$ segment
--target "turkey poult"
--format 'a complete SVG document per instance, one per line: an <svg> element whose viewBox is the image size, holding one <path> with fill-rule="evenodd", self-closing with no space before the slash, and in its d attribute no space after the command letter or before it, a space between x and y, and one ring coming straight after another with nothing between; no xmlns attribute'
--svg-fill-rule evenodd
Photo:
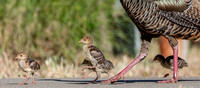
<svg viewBox="0 0 200 88"><path fill-rule="evenodd" d="M20 53L15 57L18 61L18 64L19 66L22 70L23 71L27 73L27 77L25 74L26 78L27 79L23 82L18 84L19 85L24 85L31 77L32 79L32 83L28 83L31 84L35 84L36 83L34 79L34 73L40 69L40 65L36 62L38 61L28 58L27 58L26 54L22 53Z"/></svg>
<svg viewBox="0 0 200 88"><path fill-rule="evenodd" d="M141 34L141 41L142 39L141 49L138 57L132 62L124 69L115 76L105 81L102 81L102 83L113 83L117 81L122 77L134 66L139 62L143 60L148 54L148 52L151 40L158 37L163 36L167 39L168 39L169 43L173 50L174 60L174 68L173 79L166 80L162 81L157 81L160 83L170 83L177 82L178 80L178 43L176 39L187 39L196 41L200 40L200 0L120 0L121 3L126 12L133 22L134 22Z"/></svg>
<svg viewBox="0 0 200 88"><path fill-rule="evenodd" d="M173 55L169 56L166 58L164 56L160 55L156 55L153 60L153 62L159 62L160 63L162 67L173 70L174 66L173 59ZM182 60L179 56L178 58L178 69L182 69L184 67L188 67L188 66L187 62L183 59ZM165 74L164 77L166 77L170 74Z"/></svg>
<svg viewBox="0 0 200 88"><path fill-rule="evenodd" d="M87 69L91 69L95 72L96 72L97 77L96 78L95 80L90 83L94 83L99 77L100 79L100 73L105 73L110 74L108 73L112 68L113 70L114 66L112 62L108 60L107 61L103 54L99 49L92 45L92 39L88 36L87 36L83 38L78 42L80 42L84 44L83 49L86 54L86 55L88 59L89 60L85 59L85 62L87 63L84 63L88 65L84 67L83 66L82 70Z"/></svg>

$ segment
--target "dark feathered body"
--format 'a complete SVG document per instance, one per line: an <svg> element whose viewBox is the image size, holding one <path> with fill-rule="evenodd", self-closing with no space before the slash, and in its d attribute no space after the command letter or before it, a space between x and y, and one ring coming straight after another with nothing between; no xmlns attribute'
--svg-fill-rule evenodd
<svg viewBox="0 0 200 88"><path fill-rule="evenodd" d="M29 58L26 60L26 62L32 70L39 70L40 68L40 66L36 60Z"/></svg>
<svg viewBox="0 0 200 88"><path fill-rule="evenodd" d="M92 65L94 66L98 64L104 64L105 60L106 60L102 52L96 47L91 45L92 46L88 46L88 50L89 54L88 56L91 55L91 57L97 61L97 63Z"/></svg>
<svg viewBox="0 0 200 88"><path fill-rule="evenodd" d="M156 57L155 55L154 61L159 61L161 65L165 68L173 70L174 65L173 60L173 54L172 56L168 56L166 59L165 57L161 55L157 55ZM181 69L184 67L188 67L188 66L187 62L183 59L179 57L178 58L178 68Z"/></svg>
<svg viewBox="0 0 200 88"><path fill-rule="evenodd" d="M176 38L189 39L197 41L200 39L200 2L197 0L178 0L183 5L178 6L177 2L175 2L176 0L172 0L172 2L174 3L170 6L166 0L160 0L156 1L154 0L150 2L149 2L146 0L120 0L125 10L131 19L136 25L141 33L141 34L146 35L148 35L152 37L158 37L162 35L164 36L168 35ZM169 8L174 6L175 7L182 8L184 9L180 9L174 8L174 11ZM160 4L160 3L164 3L165 4ZM165 7L167 8L162 8Z"/></svg>
<svg viewBox="0 0 200 88"><path fill-rule="evenodd" d="M103 54L97 47L93 46L89 46L88 48L91 56L93 57L93 59L97 60L93 62L97 62L92 64L94 65L92 66L97 66L97 70L98 68L102 73L106 73L110 70L114 68L114 67L113 63L108 60L106 60Z"/></svg>
<svg viewBox="0 0 200 88"><path fill-rule="evenodd" d="M40 69L40 65L36 62L38 61L28 58L30 59L19 60L18 64L19 66L23 71L28 73L29 75L28 76L32 75L30 74L33 73L39 70Z"/></svg>

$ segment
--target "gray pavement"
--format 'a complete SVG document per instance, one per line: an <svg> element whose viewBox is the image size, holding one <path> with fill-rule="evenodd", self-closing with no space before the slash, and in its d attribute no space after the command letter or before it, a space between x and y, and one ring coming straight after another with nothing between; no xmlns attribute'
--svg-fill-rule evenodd
<svg viewBox="0 0 200 88"><path fill-rule="evenodd" d="M157 83L155 82L161 80L166 79L170 79L168 78L148 77L135 77L133 78L126 78L126 82L122 81L124 80L119 80L119 81L113 84L101 84L100 81L105 80L105 78L103 79L98 80L95 84L87 84L95 78L88 78L84 79L76 78L52 78L48 79L46 78L42 78L36 79L36 82L38 82L34 85L16 85L26 79L18 79L14 78L6 79L0 79L0 88L200 88L200 78L198 77L191 77L183 78L177 83ZM31 82L31 80L27 81L30 82Z"/></svg>

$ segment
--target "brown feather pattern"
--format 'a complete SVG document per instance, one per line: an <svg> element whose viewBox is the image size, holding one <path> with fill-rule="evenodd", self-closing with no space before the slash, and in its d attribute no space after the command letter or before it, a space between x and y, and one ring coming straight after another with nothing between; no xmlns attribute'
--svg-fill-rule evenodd
<svg viewBox="0 0 200 88"><path fill-rule="evenodd" d="M166 58L164 56L160 55L157 55L155 56L153 61L157 61L160 62L161 66L165 68L173 70L174 63L173 62L173 55L169 56ZM187 62L183 59L179 57L178 58L178 68L181 69L184 67L188 67L188 66Z"/></svg>
<svg viewBox="0 0 200 88"><path fill-rule="evenodd" d="M174 11L169 9L168 11L163 10L159 8L155 1L149 2L145 0L120 0L122 4L122 5L131 19L136 25L141 33L147 35L149 35L153 37L166 36L171 36L175 38L188 39L196 41L199 41L200 39L200 7L199 3L200 3L198 0L186 0L189 1L185 3L191 3L189 4L185 4L187 5L187 9L184 9L182 12L178 11Z"/></svg>
<svg viewBox="0 0 200 88"><path fill-rule="evenodd" d="M30 68L33 70L39 70L40 69L40 65L37 63L37 61L30 58L29 57L26 61L26 63L28 63Z"/></svg>

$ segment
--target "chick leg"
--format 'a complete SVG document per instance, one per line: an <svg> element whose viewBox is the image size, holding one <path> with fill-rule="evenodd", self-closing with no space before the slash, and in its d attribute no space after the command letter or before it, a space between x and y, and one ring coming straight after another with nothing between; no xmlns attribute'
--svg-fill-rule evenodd
<svg viewBox="0 0 200 88"><path fill-rule="evenodd" d="M168 40L170 44L171 48L172 46L174 58L173 57L174 70L173 68L174 72L173 75L173 79L166 80L162 81L158 81L158 83L172 83L177 82L179 77L178 76L178 43L176 39L170 36L165 36Z"/></svg>
<svg viewBox="0 0 200 88"><path fill-rule="evenodd" d="M32 81L33 82L29 83L29 85L34 84L36 84L34 77L34 73L30 74L32 75Z"/></svg>
<svg viewBox="0 0 200 88"><path fill-rule="evenodd" d="M89 72L85 75L81 77L83 79L87 77L88 77L88 76L92 71L91 69L90 72Z"/></svg>
<svg viewBox="0 0 200 88"><path fill-rule="evenodd" d="M142 43L140 53L138 57L125 68L123 70L113 77L105 81L100 82L103 83L113 83L117 81L122 77L124 78L124 75L134 66L139 62L143 60L148 54L148 49L152 38L148 36L147 38L147 36L143 36L142 39Z"/></svg>
<svg viewBox="0 0 200 88"><path fill-rule="evenodd" d="M20 85L24 85L30 78L29 76L24 82L17 84Z"/></svg>
<svg viewBox="0 0 200 88"><path fill-rule="evenodd" d="M96 79L91 82L88 84L93 84L95 82L97 82L95 81L99 79L97 78L100 78L100 72L96 72L96 76L98 77L94 78Z"/></svg>
<svg viewBox="0 0 200 88"><path fill-rule="evenodd" d="M84 69L93 68L97 68L94 66L85 66L82 68L82 72Z"/></svg>
<svg viewBox="0 0 200 88"><path fill-rule="evenodd" d="M108 72L107 74L110 79L110 73Z"/></svg>

